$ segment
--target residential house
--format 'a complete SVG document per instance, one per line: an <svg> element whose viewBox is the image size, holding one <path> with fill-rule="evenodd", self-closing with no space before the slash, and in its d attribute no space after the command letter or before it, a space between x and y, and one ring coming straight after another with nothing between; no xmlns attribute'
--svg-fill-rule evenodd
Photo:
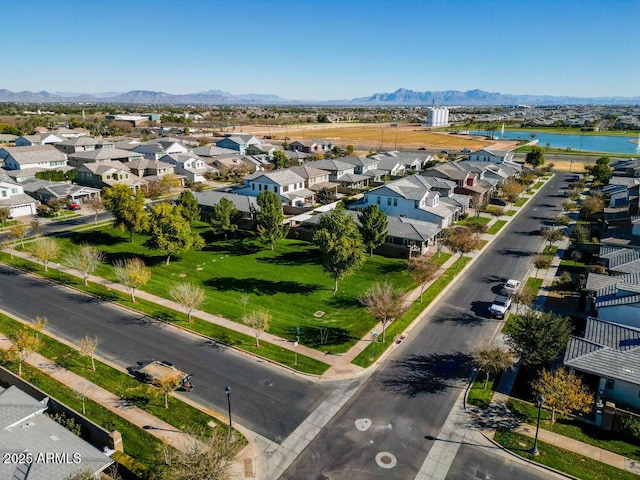
<svg viewBox="0 0 640 480"><path fill-rule="evenodd" d="M254 230L255 215L260 209L255 196L241 195L211 190L200 192L194 192L193 194L201 210L202 217L207 222L213 210L223 197L232 202L235 207L239 212L240 216L238 223L239 228Z"/></svg>
<svg viewBox="0 0 640 480"><path fill-rule="evenodd" d="M252 135L232 134L216 142L216 146L233 150L238 152L244 155L248 146L253 145L261 144L262 142L260 139Z"/></svg>
<svg viewBox="0 0 640 480"><path fill-rule="evenodd" d="M222 156L227 156L238 155L238 151L232 149L219 147L214 144L208 144L193 149L192 152L201 157L206 159L207 158L214 158Z"/></svg>
<svg viewBox="0 0 640 480"><path fill-rule="evenodd" d="M4 134L0 133L0 144L11 144L15 145L15 142L18 137L18 136L10 134Z"/></svg>
<svg viewBox="0 0 640 480"><path fill-rule="evenodd" d="M96 148L98 149L73 153L68 156L70 166L79 167L84 164L91 163L101 163L115 161L125 163L142 159L143 158L142 154L134 151L130 151L117 148Z"/></svg>
<svg viewBox="0 0 640 480"><path fill-rule="evenodd" d="M110 187L117 184L123 184L128 186L135 191L139 189L147 189L148 181L139 177L131 172L129 168L123 163L116 161L107 161L100 163L88 163L84 164L77 169L76 180L77 184L99 188Z"/></svg>
<svg viewBox="0 0 640 480"><path fill-rule="evenodd" d="M312 140L298 140L294 141L289 144L289 149L292 151L298 151L313 154L318 153L323 154L329 151L333 148L334 144L330 142L320 139L314 139Z"/></svg>
<svg viewBox="0 0 640 480"><path fill-rule="evenodd" d="M264 191L271 191L279 195L283 202L288 205L300 207L314 203L315 192L304 187L306 179L289 169L284 169L267 172L258 172L246 176L244 180L244 187L235 191L240 195L257 196Z"/></svg>
<svg viewBox="0 0 640 480"><path fill-rule="evenodd" d="M185 177L187 181L194 183L202 182L206 181L205 174L212 171L211 167L207 166L204 160L197 155L191 152L185 153L176 153L168 154L160 158L160 161L165 163L172 164L175 169L175 173Z"/></svg>
<svg viewBox="0 0 640 480"><path fill-rule="evenodd" d="M142 159L126 163L126 165L130 170L133 173L139 177L142 177L149 182L158 181L167 175L174 175L180 182L180 186L184 186L184 177L175 175L175 167L173 164L157 160L149 160L144 158Z"/></svg>
<svg viewBox="0 0 640 480"><path fill-rule="evenodd" d="M355 166L337 159L328 159L319 161L307 162L304 164L310 167L328 171L330 172L329 177L330 181L340 185L339 190L346 193L354 189L361 189L367 187L371 177L364 175L355 173Z"/></svg>
<svg viewBox="0 0 640 480"><path fill-rule="evenodd" d="M380 159L391 157L397 160L400 164L404 166L406 171L418 172L428 167L431 163L436 162L432 154L400 151L387 151L374 155L374 157Z"/></svg>
<svg viewBox="0 0 640 480"><path fill-rule="evenodd" d="M625 247L621 247L606 245L601 245L599 253L599 259L603 266L613 275L617 275L640 272L640 248L634 248L630 246Z"/></svg>
<svg viewBox="0 0 640 480"><path fill-rule="evenodd" d="M514 157L512 152L506 151L496 150L488 148L485 148L480 150L473 152L469 154L469 161L475 161L497 163L516 163L512 161Z"/></svg>
<svg viewBox="0 0 640 480"><path fill-rule="evenodd" d="M412 175L395 180L365 193L362 199L350 205L351 210L372 204L376 204L389 216L404 217L434 223L440 228L445 228L455 223L468 206L471 199L469 196L454 194L453 185L449 184L449 190L445 189L446 184L441 182L441 190L434 188L427 178L419 175ZM448 194L443 194L444 190Z"/></svg>
<svg viewBox="0 0 640 480"><path fill-rule="evenodd" d="M100 148L112 148L114 143L97 138L88 136L78 136L80 137L69 138L57 143L53 144L57 149L66 154L72 154L77 152L90 151Z"/></svg>
<svg viewBox="0 0 640 480"><path fill-rule="evenodd" d="M63 182L56 182L48 180L32 180L22 184L25 193L41 202L46 204L51 199L66 201L81 204L90 199L101 197L101 190L96 188Z"/></svg>
<svg viewBox="0 0 640 480"><path fill-rule="evenodd" d="M233 155L223 155L213 158L210 167L220 172L236 172L251 173L264 170L264 168L259 168L257 163L250 161L248 157L235 154Z"/></svg>
<svg viewBox="0 0 640 480"><path fill-rule="evenodd" d="M77 138L85 136L89 136L90 134L89 130L79 127L73 128L73 129L65 127L58 127L52 132L57 136L67 138Z"/></svg>
<svg viewBox="0 0 640 480"><path fill-rule="evenodd" d="M9 209L11 217L15 218L30 215L36 215L37 202L31 197L24 193L23 186L11 179L5 172L0 172L0 207Z"/></svg>
<svg viewBox="0 0 640 480"><path fill-rule="evenodd" d="M21 136L15 140L15 144L17 147L32 146L39 146L61 142L64 140L64 137L58 136L51 133L37 133L37 134Z"/></svg>
<svg viewBox="0 0 640 480"><path fill-rule="evenodd" d="M345 157L342 157L335 159L354 166L354 174L363 175L370 178L369 184L382 182L384 177L387 172L378 168L379 162L378 158L355 156L349 156Z"/></svg>
<svg viewBox="0 0 640 480"><path fill-rule="evenodd" d="M598 319L616 322L635 327L640 328L640 271L619 275L605 275L594 273L589 273L585 289L588 293L587 298L587 310L594 312Z"/></svg>
<svg viewBox="0 0 640 480"><path fill-rule="evenodd" d="M441 229L437 224L405 217L387 216L387 235L383 244L374 250L376 254L395 257L409 258L423 255L428 252L430 246L435 244L436 238ZM311 239L314 231L318 227L321 217L331 212L327 211L317 215L301 217L295 227L303 239ZM347 210L346 213L353 218L357 225L361 225L358 218L359 212L354 210Z"/></svg>
<svg viewBox="0 0 640 480"><path fill-rule="evenodd" d="M49 170L58 169L67 165L67 156L51 145L40 145L38 146L6 147L0 148L0 156L4 161L4 168L8 170L26 170L36 168L40 168Z"/></svg>
<svg viewBox="0 0 640 480"><path fill-rule="evenodd" d="M261 143L259 144L251 144L246 147L245 152L246 155L266 155L271 157L275 151L281 149L270 143Z"/></svg>
<svg viewBox="0 0 640 480"><path fill-rule="evenodd" d="M573 374L582 376L585 383L596 386L596 424L609 430L610 424L603 415L603 407L606 401L609 410L621 406L640 410L640 329L591 317L586 320L584 337L571 336L565 352L563 363Z"/></svg>
<svg viewBox="0 0 640 480"><path fill-rule="evenodd" d="M404 176L407 172L406 166L398 161L398 159L391 156L379 155L374 156L378 159L378 170L385 172L383 176L387 176L391 178L396 178Z"/></svg>
<svg viewBox="0 0 640 480"><path fill-rule="evenodd" d="M164 155L181 154L189 153L189 149L185 146L177 139L169 137L162 137L144 143L133 148L132 151L142 154L146 158L150 160L160 160Z"/></svg>
<svg viewBox="0 0 640 480"><path fill-rule="evenodd" d="M28 452L33 460L26 462L17 462L7 461L0 463L0 479L33 479L64 480L82 475L91 474L96 478L114 462L109 456L44 413L49 409L50 400L46 396L40 401L13 385L7 388L0 388L0 451L4 453Z"/></svg>
<svg viewBox="0 0 640 480"><path fill-rule="evenodd" d="M484 178L484 171L477 173L472 170L460 162L444 162L420 172L420 176L437 177L453 181L456 185L454 192L472 197L475 204L479 204L488 201L497 186L497 181L489 181Z"/></svg>
<svg viewBox="0 0 640 480"><path fill-rule="evenodd" d="M288 169L301 177L305 180L305 188L317 192L322 189L327 189L337 194L337 187L340 185L329 181L330 172L305 165L302 166L292 167Z"/></svg>

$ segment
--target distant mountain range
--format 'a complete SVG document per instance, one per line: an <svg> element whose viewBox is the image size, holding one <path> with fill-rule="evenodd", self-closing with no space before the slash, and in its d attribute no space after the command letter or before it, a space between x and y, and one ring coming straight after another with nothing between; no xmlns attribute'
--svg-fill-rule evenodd
<svg viewBox="0 0 640 480"><path fill-rule="evenodd" d="M94 94L62 92L50 93L45 91L35 92L26 91L14 92L0 88L0 102L19 103L79 103L161 105L235 105L239 104L252 105L355 105L391 106L395 105L412 106L428 106L433 104L441 106L520 105L573 105L598 104L619 105L640 104L640 96L632 97L596 97L592 98L561 96L535 95L515 95L479 90L458 91L454 90L420 92L402 88L390 93L377 93L367 97L361 97L348 100L315 101L286 99L275 95L251 94L234 95L220 90L211 90L187 94L172 94L164 92L141 90L133 90L125 93L109 92Z"/></svg>

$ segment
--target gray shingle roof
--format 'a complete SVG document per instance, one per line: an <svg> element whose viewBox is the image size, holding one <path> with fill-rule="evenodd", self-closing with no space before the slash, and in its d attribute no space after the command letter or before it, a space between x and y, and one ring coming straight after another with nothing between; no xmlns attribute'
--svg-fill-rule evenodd
<svg viewBox="0 0 640 480"><path fill-rule="evenodd" d="M260 210L256 197L216 191L212 190L201 192L194 192L193 194L200 206L212 207L218 204L223 197L230 200L239 211L245 213L249 213Z"/></svg>
<svg viewBox="0 0 640 480"><path fill-rule="evenodd" d="M138 158L142 156L141 153L115 148L100 148L94 150L78 152L73 153L69 155L69 159L78 159L90 161L102 160L123 159Z"/></svg>
<svg viewBox="0 0 640 480"><path fill-rule="evenodd" d="M18 164L23 165L45 162L58 161L66 161L66 155L51 145L41 145L37 146L9 147L2 147Z"/></svg>
<svg viewBox="0 0 640 480"><path fill-rule="evenodd" d="M612 271L620 273L633 273L640 272L640 249L614 247L603 245L600 249L600 257L608 267Z"/></svg>
<svg viewBox="0 0 640 480"><path fill-rule="evenodd" d="M636 385L640 384L640 329L617 324L589 317L587 321L584 338L572 337L569 342L565 353L564 364L578 370L613 379L619 379Z"/></svg>

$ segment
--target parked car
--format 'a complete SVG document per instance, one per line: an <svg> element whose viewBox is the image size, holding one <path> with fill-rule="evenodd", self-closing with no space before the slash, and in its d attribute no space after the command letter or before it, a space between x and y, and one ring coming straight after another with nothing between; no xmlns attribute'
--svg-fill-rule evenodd
<svg viewBox="0 0 640 480"><path fill-rule="evenodd" d="M498 197L492 197L489 199L489 203L493 205L503 206L507 206L507 202L505 200Z"/></svg>
<svg viewBox="0 0 640 480"><path fill-rule="evenodd" d="M516 294L520 288L521 286L521 282L517 280L513 279L509 279L505 284L503 287L503 293L507 296L512 296Z"/></svg>
<svg viewBox="0 0 640 480"><path fill-rule="evenodd" d="M497 295L494 300L492 305L489 307L489 311L490 315L496 318L503 319L505 318L506 314L511 307L511 298L507 296L501 295Z"/></svg>
<svg viewBox="0 0 640 480"><path fill-rule="evenodd" d="M465 148L464 147L461 151L461 153L471 153L471 149Z"/></svg>
<svg viewBox="0 0 640 480"><path fill-rule="evenodd" d="M68 209L74 211L80 210L81 208L80 204L73 202L68 205Z"/></svg>

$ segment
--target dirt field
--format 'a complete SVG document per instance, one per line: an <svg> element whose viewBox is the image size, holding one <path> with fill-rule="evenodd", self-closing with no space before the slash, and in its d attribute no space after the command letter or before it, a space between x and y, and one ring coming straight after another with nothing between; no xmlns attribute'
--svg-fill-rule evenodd
<svg viewBox="0 0 640 480"><path fill-rule="evenodd" d="M264 136L271 136L273 140L283 141L285 136L292 140L299 140L319 138L332 141L343 147L349 144L354 146L356 150L377 149L375 150L408 149L415 150L419 148L460 150L464 148L475 150L485 147L494 143L485 140L464 135L454 135L444 132L433 132L428 129L417 124L402 124L396 127L387 123L374 125L366 124L342 124L293 126L287 127L243 126L243 132Z"/></svg>

